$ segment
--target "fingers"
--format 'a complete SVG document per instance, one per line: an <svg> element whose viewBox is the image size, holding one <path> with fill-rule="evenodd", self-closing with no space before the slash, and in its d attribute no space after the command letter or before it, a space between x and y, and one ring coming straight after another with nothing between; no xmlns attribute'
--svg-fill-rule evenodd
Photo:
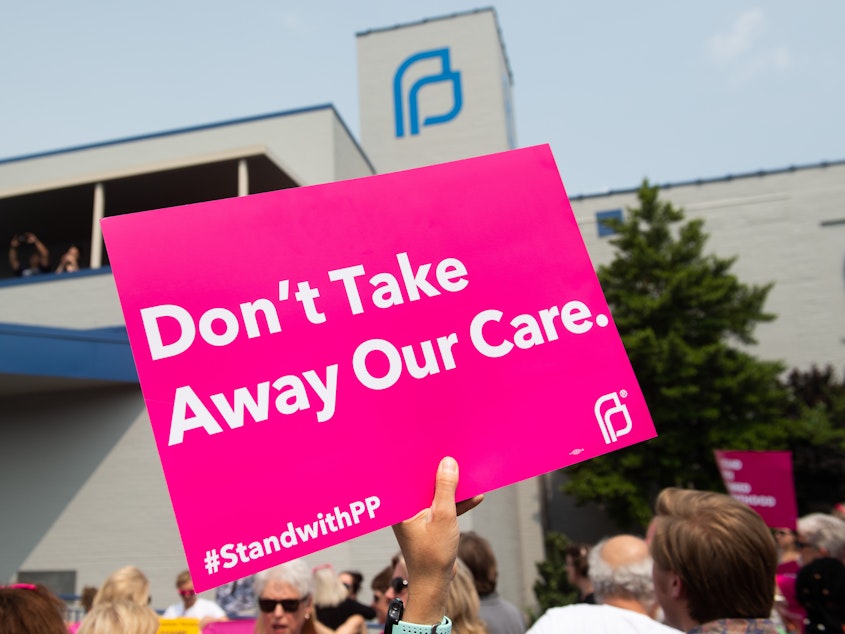
<svg viewBox="0 0 845 634"><path fill-rule="evenodd" d="M440 461L436 475L435 492L432 508L441 507L445 506L447 508L455 506L455 494L458 484L459 475L458 472L458 465L454 458L450 457L445 457Z"/></svg>
<svg viewBox="0 0 845 634"><path fill-rule="evenodd" d="M436 483L435 494L432 509L441 508L450 508L453 504L456 509L456 514L461 515L471 510L480 504L484 498L483 494L455 503L455 494L459 479L459 470L457 462L451 457L445 457L440 462L436 476Z"/></svg>
<svg viewBox="0 0 845 634"><path fill-rule="evenodd" d="M479 505L484 499L484 495L482 494L466 500L462 501L456 504L457 515L459 516L471 510Z"/></svg>

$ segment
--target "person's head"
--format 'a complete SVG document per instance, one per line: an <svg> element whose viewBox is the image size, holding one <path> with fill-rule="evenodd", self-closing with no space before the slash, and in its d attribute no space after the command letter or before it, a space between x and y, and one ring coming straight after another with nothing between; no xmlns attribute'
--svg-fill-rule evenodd
<svg viewBox="0 0 845 634"><path fill-rule="evenodd" d="M589 573L598 603L613 604L624 601L625 606L634 609L630 602L634 602L639 605L644 613L654 617L657 610L657 605L652 574L653 564L646 541L631 535L619 535L601 541L592 548L589 557Z"/></svg>
<svg viewBox="0 0 845 634"><path fill-rule="evenodd" d="M134 566L125 566L113 572L99 589L93 603L95 607L101 603L128 600L143 606L149 605L151 598L149 592L149 582L144 573Z"/></svg>
<svg viewBox="0 0 845 634"><path fill-rule="evenodd" d="M453 622L453 631L465 634L486 634L487 628L479 616L480 604L479 596L476 590L472 574L467 566L462 560L457 559L456 573L450 585L446 608L446 613Z"/></svg>
<svg viewBox="0 0 845 634"><path fill-rule="evenodd" d="M372 607L376 612L376 619L379 624L385 624L386 620L389 604L386 594L391 582L393 570L393 566L387 566L378 573L373 579L371 583L371 589L373 597Z"/></svg>
<svg viewBox="0 0 845 634"><path fill-rule="evenodd" d="M795 531L786 527L779 527L772 530L775 541L779 550L783 552L787 552L795 550L797 547L797 540Z"/></svg>
<svg viewBox="0 0 845 634"><path fill-rule="evenodd" d="M94 599L97 593L97 588L93 586L85 586L82 591L80 597L80 602L82 606L86 613L92 609L93 605Z"/></svg>
<svg viewBox="0 0 845 634"><path fill-rule="evenodd" d="M143 606L131 601L123 601L103 602L94 607L85 617L81 623L77 634L112 634L118 632L122 634L156 634L160 624L158 616L149 606Z"/></svg>
<svg viewBox="0 0 845 634"><path fill-rule="evenodd" d="M490 543L484 538L473 531L461 532L458 553L458 557L466 564L472 575L476 589L479 595L483 597L495 592L498 576L496 559Z"/></svg>
<svg viewBox="0 0 845 634"><path fill-rule="evenodd" d="M668 624L687 631L697 624L724 618L764 618L771 614L775 594L776 548L769 529L758 514L742 503L726 495L710 492L668 488L661 491L656 504L656 515L650 528L650 549L654 564L653 570L655 590Z"/></svg>
<svg viewBox="0 0 845 634"><path fill-rule="evenodd" d="M798 519L798 543L802 565L807 565L817 558L824 557L831 557L845 561L845 521L834 516L822 513L812 513Z"/></svg>
<svg viewBox="0 0 845 634"><path fill-rule="evenodd" d="M187 569L177 574L175 586L184 604L186 609L194 605L197 601L197 597L191 577L190 573Z"/></svg>
<svg viewBox="0 0 845 634"><path fill-rule="evenodd" d="M314 605L318 607L333 607L338 605L348 597L348 593L347 589L335 572L330 564L324 564L314 568L313 573L314 584L313 599Z"/></svg>
<svg viewBox="0 0 845 634"><path fill-rule="evenodd" d="M394 558L395 563L393 568L392 577L388 588L385 594L388 603L395 598L401 599L406 604L408 600L408 573L404 557L400 555Z"/></svg>
<svg viewBox="0 0 845 634"><path fill-rule="evenodd" d="M797 599L806 612L805 632L829 631L840 632L845 624L845 565L838 559L827 557L819 557L800 569L796 579L795 588Z"/></svg>
<svg viewBox="0 0 845 634"><path fill-rule="evenodd" d="M350 571L343 571L339 574L339 578L348 591L348 596L353 599L356 599L361 587L363 580L363 575L357 571Z"/></svg>
<svg viewBox="0 0 845 634"><path fill-rule="evenodd" d="M305 630L306 623L313 621L311 617L313 589L313 579L312 572L303 559L295 559L256 574L253 585L259 608L259 616L256 623L256 632L260 634L268 634L282 628L286 634L300 634Z"/></svg>
<svg viewBox="0 0 845 634"><path fill-rule="evenodd" d="M573 585L577 585L579 580L588 578L589 569L588 558L590 546L582 543L573 543L565 548L565 562L568 582Z"/></svg>
<svg viewBox="0 0 845 634"><path fill-rule="evenodd" d="M64 621L64 603L42 585L21 583L8 586L0 586L0 634L28 634L35 631L41 634L67 634L67 627Z"/></svg>

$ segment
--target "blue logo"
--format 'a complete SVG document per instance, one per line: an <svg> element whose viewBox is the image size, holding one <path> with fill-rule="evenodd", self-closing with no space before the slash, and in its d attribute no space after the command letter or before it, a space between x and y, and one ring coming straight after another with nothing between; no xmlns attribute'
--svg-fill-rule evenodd
<svg viewBox="0 0 845 634"><path fill-rule="evenodd" d="M420 130L418 94L421 88L427 85L442 82L452 82L453 104L451 110L445 113L426 117L421 124L427 126L445 123L455 118L462 108L462 94L460 72L451 70L450 57L450 52L448 48L441 48L417 53L410 56L398 67L393 82L395 122L396 138L405 137L405 110L403 97L402 82L403 77L408 68L420 61L431 59L439 59L441 69L439 73L421 77L412 85L408 94L408 115L411 135L418 135Z"/></svg>

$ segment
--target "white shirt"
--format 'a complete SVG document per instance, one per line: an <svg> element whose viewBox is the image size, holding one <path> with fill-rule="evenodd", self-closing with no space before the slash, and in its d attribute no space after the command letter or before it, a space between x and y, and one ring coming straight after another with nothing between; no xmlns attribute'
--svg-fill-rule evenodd
<svg viewBox="0 0 845 634"><path fill-rule="evenodd" d="M185 610L184 602L179 602L168 607L162 615L162 618L179 618L183 617L200 619L208 617L217 618L222 618L226 616L225 611L214 602L197 596L196 602L189 608Z"/></svg>
<svg viewBox="0 0 845 634"><path fill-rule="evenodd" d="M656 621L645 615L636 612L607 605L576 604L567 606L549 609L529 630L526 634L680 634L678 630Z"/></svg>

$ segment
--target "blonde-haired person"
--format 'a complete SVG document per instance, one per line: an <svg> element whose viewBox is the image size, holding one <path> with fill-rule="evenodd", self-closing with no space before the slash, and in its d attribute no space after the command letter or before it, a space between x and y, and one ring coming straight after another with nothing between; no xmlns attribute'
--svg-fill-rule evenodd
<svg viewBox="0 0 845 634"><path fill-rule="evenodd" d="M163 619L186 618L198 618L201 629L212 622L228 621L225 611L213 601L197 596L189 570L184 570L176 576L175 587L182 600L167 607L162 615Z"/></svg>
<svg viewBox="0 0 845 634"><path fill-rule="evenodd" d="M127 600L143 606L148 606L151 600L149 592L149 580L143 572L134 566L124 566L113 572L105 581L98 591L93 602L94 608L102 603L106 603Z"/></svg>
<svg viewBox="0 0 845 634"><path fill-rule="evenodd" d="M453 631L462 634L487 634L488 631L486 625L479 615L480 607L480 601L471 571L463 561L458 558L456 568L456 573L450 585L446 606L446 613L452 621Z"/></svg>
<svg viewBox="0 0 845 634"><path fill-rule="evenodd" d="M314 582L314 592L313 599L316 617L320 623L340 634L366 634L367 629L366 620L374 618L376 614L373 608L362 604L350 598L348 594L348 589L329 563L315 568L313 572Z"/></svg>
<svg viewBox="0 0 845 634"><path fill-rule="evenodd" d="M155 612L148 606L139 604L129 600L100 602L85 616L76 634L156 634L159 628L159 620Z"/></svg>

